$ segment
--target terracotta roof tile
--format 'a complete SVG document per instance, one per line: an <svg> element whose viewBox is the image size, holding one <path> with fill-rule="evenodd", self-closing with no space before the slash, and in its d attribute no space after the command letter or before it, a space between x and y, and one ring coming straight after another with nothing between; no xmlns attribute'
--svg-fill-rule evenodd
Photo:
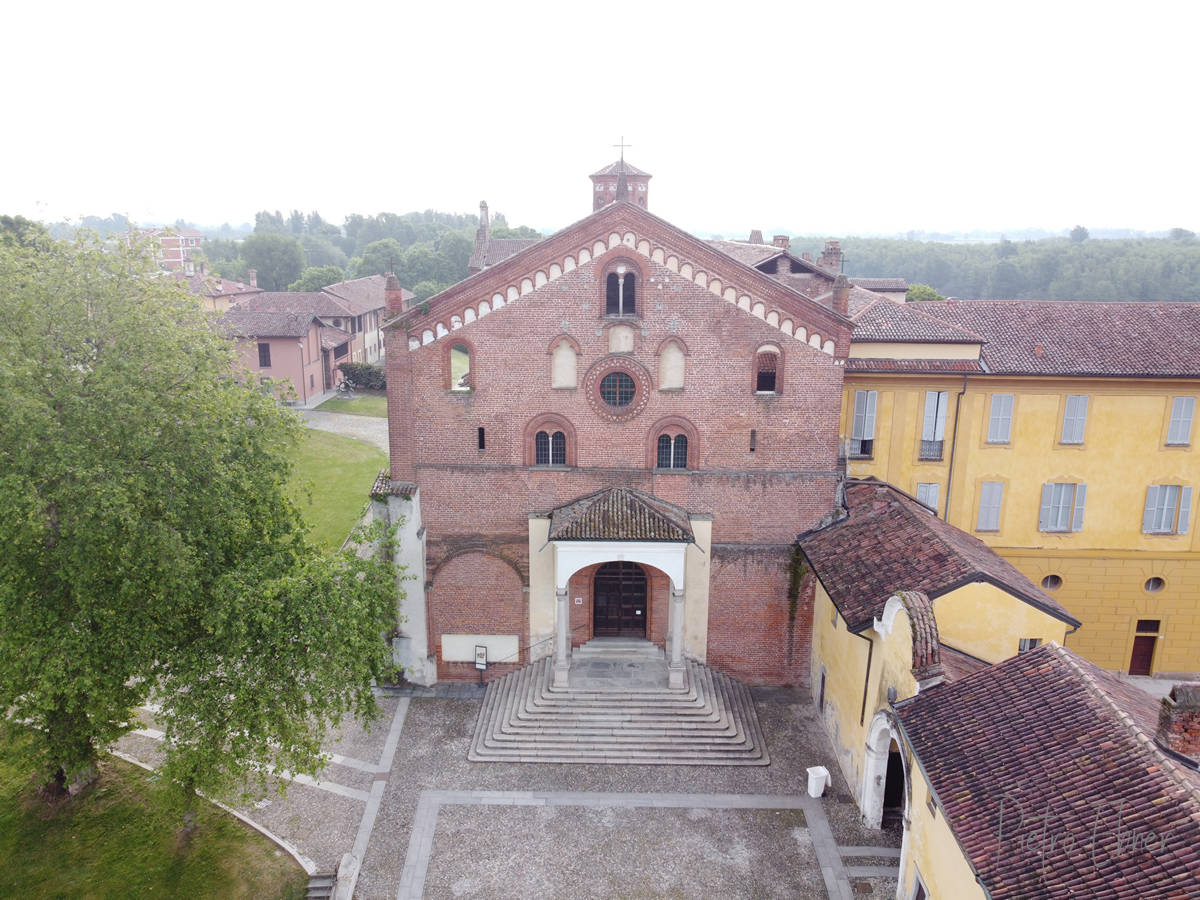
<svg viewBox="0 0 1200 900"><path fill-rule="evenodd" d="M273 292L265 291L250 296L239 302L240 307L245 309L302 312L325 317L344 317L356 315L345 300L323 292Z"/></svg>
<svg viewBox="0 0 1200 900"><path fill-rule="evenodd" d="M361 278L336 283L325 287L322 291L333 295L342 301L352 315L360 315L386 307L385 293L386 277L382 275L372 275ZM403 297L406 302L413 297L412 291L403 290Z"/></svg>
<svg viewBox="0 0 1200 900"><path fill-rule="evenodd" d="M848 516L824 528L801 536L799 542L816 574L852 631L863 629L882 613L888 597L900 590L921 591L933 599L965 584L980 581L992 583L1051 615L1074 626L1080 625L1062 606L981 541L938 518L915 499L884 482L868 479L847 481L846 492Z"/></svg>
<svg viewBox="0 0 1200 900"><path fill-rule="evenodd" d="M536 244L541 242L544 238L492 238L474 250L469 260L469 268L476 269L482 269L499 263Z"/></svg>
<svg viewBox="0 0 1200 900"><path fill-rule="evenodd" d="M852 342L981 343L985 341L979 334L923 313L913 305L901 304L886 298L881 298L875 302L862 307L853 314L854 328Z"/></svg>
<svg viewBox="0 0 1200 900"><path fill-rule="evenodd" d="M1054 642L923 692L895 706L902 729L935 793L939 807L991 898L1065 897L1194 898L1200 895L1200 778L1160 751L1143 723L1152 718L1157 702Z"/></svg>
<svg viewBox="0 0 1200 900"><path fill-rule="evenodd" d="M598 540L693 542L694 538L687 513L682 509L644 492L626 488L610 488L578 499L552 511L549 540Z"/></svg>
<svg viewBox="0 0 1200 900"><path fill-rule="evenodd" d="M909 285L906 279L890 277L851 277L851 283L870 291L883 291L892 292L907 291Z"/></svg>
<svg viewBox="0 0 1200 900"><path fill-rule="evenodd" d="M933 301L920 304L923 314L977 333L986 341L981 356L986 367L993 374L1155 377L1194 377L1200 375L1200 304L1153 302L1003 301Z"/></svg>
<svg viewBox="0 0 1200 900"><path fill-rule="evenodd" d="M973 673L989 666L988 662L941 643L939 655L943 666L945 682L957 681Z"/></svg>
<svg viewBox="0 0 1200 900"><path fill-rule="evenodd" d="M262 310L233 305L220 319L221 324L233 335L240 337L302 337L308 334L310 326L316 316L310 313L282 310Z"/></svg>
<svg viewBox="0 0 1200 900"><path fill-rule="evenodd" d="M710 240L705 243L747 265L754 267L783 253L782 248L767 243L757 244L739 241L717 240Z"/></svg>
<svg viewBox="0 0 1200 900"><path fill-rule="evenodd" d="M883 372L917 374L982 374L987 372L979 360L971 359L879 359L850 357L846 362L845 371L850 372Z"/></svg>
<svg viewBox="0 0 1200 900"><path fill-rule="evenodd" d="M651 177L648 173L641 170L627 162L621 159L606 166L594 173L590 177L613 175L618 175L623 173L627 175Z"/></svg>

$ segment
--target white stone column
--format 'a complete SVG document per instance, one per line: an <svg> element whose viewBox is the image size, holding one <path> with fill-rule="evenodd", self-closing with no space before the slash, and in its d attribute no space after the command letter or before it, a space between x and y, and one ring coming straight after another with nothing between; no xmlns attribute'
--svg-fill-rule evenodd
<svg viewBox="0 0 1200 900"><path fill-rule="evenodd" d="M557 688L567 688L570 663L570 637L568 589L564 587L556 589L555 648L555 657L553 667L553 686Z"/></svg>
<svg viewBox="0 0 1200 900"><path fill-rule="evenodd" d="M668 637L667 641L669 657L668 662L668 685L670 689L683 689L685 685L685 671L683 657L684 591L672 587L668 617Z"/></svg>

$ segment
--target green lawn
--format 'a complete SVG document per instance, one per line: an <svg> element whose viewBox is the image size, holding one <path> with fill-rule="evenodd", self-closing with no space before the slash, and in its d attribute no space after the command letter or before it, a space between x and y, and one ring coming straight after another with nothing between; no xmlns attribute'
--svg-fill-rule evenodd
<svg viewBox="0 0 1200 900"><path fill-rule="evenodd" d="M10 746L0 744L0 896L51 898L242 898L260 900L304 897L307 876L292 858L262 836L218 808L202 801L197 831L188 847L178 851L175 838L181 822L179 813L167 807L143 770L108 756L100 762L100 780L84 792L52 810L39 800L25 770L17 765Z"/></svg>
<svg viewBox="0 0 1200 900"><path fill-rule="evenodd" d="M338 550L362 515L368 499L368 494L378 473L387 467L387 455L374 447L358 440L310 429L305 434L296 463L292 487L292 495L310 529L314 542L331 552Z"/></svg>
<svg viewBox="0 0 1200 900"><path fill-rule="evenodd" d="M352 398L346 398L339 396L332 397L315 408L319 411L343 413L383 418L387 417L387 404L385 392L365 391L356 391L356 396Z"/></svg>

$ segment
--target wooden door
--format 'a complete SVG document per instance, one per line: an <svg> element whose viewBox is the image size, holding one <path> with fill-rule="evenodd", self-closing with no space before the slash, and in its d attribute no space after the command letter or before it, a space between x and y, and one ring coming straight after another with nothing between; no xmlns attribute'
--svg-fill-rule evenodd
<svg viewBox="0 0 1200 900"><path fill-rule="evenodd" d="M1157 637L1152 635L1140 635L1135 637L1129 670L1129 675L1150 675L1151 671L1153 655Z"/></svg>
<svg viewBox="0 0 1200 900"><path fill-rule="evenodd" d="M638 564L627 562L612 562L601 566L594 577L593 594L593 635L598 636L616 636L645 637L646 631L647 582L645 574Z"/></svg>

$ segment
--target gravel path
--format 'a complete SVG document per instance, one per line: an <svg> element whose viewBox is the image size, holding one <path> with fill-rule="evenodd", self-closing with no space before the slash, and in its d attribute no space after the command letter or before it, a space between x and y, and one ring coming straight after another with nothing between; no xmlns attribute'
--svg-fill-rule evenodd
<svg viewBox="0 0 1200 900"><path fill-rule="evenodd" d="M298 413L304 421L307 427L338 434L360 440L373 445L385 453L389 452L387 419L382 418L300 409Z"/></svg>

